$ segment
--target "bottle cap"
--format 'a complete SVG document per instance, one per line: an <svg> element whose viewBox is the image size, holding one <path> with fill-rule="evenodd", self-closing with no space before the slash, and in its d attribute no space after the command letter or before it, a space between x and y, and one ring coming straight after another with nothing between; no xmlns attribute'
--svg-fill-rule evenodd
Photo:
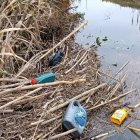
<svg viewBox="0 0 140 140"><path fill-rule="evenodd" d="M122 110L126 111L126 109L124 107Z"/></svg>
<svg viewBox="0 0 140 140"><path fill-rule="evenodd" d="M32 84L36 84L37 82L37 80L36 79L32 79L31 82Z"/></svg>
<svg viewBox="0 0 140 140"><path fill-rule="evenodd" d="M83 109L86 111L87 113L87 109Z"/></svg>

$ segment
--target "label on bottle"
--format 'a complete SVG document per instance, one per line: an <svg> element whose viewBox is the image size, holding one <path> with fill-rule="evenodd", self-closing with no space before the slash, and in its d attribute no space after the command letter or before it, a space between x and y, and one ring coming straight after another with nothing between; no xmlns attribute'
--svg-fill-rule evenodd
<svg viewBox="0 0 140 140"><path fill-rule="evenodd" d="M118 110L114 113L114 117L121 119L124 114L124 112L120 110Z"/></svg>
<svg viewBox="0 0 140 140"><path fill-rule="evenodd" d="M85 126L86 122L86 115L84 111L79 109L78 109L75 114L75 121L78 127L83 130Z"/></svg>

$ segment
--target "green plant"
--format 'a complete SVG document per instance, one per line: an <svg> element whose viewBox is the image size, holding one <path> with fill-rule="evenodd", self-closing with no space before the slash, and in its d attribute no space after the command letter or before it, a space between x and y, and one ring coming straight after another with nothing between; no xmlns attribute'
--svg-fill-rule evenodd
<svg viewBox="0 0 140 140"><path fill-rule="evenodd" d="M101 40L106 41L108 40L106 36L105 35L104 39Z"/></svg>
<svg viewBox="0 0 140 140"><path fill-rule="evenodd" d="M100 47L101 43L99 37L97 37L96 40L97 45L99 45Z"/></svg>
<svg viewBox="0 0 140 140"><path fill-rule="evenodd" d="M91 34L90 33L87 37L87 38L92 37L94 36Z"/></svg>
<svg viewBox="0 0 140 140"><path fill-rule="evenodd" d="M79 16L80 19L84 20L85 18L84 19L85 13L77 12L79 13L75 13Z"/></svg>

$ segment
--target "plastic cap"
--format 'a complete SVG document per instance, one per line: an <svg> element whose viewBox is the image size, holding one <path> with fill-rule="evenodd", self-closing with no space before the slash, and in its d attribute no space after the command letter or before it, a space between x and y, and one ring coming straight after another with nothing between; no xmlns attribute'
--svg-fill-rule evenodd
<svg viewBox="0 0 140 140"><path fill-rule="evenodd" d="M126 113L126 109L125 108L121 109L124 110Z"/></svg>
<svg viewBox="0 0 140 140"><path fill-rule="evenodd" d="M87 113L87 109L83 109L86 111Z"/></svg>
<svg viewBox="0 0 140 140"><path fill-rule="evenodd" d="M37 82L37 80L35 79L33 79L31 80L32 84L36 84Z"/></svg>

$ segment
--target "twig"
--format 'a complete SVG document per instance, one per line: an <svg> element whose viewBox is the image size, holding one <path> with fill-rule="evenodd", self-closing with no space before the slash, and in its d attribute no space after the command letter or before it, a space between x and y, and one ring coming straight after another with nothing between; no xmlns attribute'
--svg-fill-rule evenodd
<svg viewBox="0 0 140 140"><path fill-rule="evenodd" d="M0 110L0 113L13 113L15 111L12 109L10 110Z"/></svg>
<svg viewBox="0 0 140 140"><path fill-rule="evenodd" d="M39 88L38 88L20 97L2 106L0 106L0 109L2 109L14 103L15 102L16 102L24 98L25 97L26 97L42 89L42 87L41 87Z"/></svg>
<svg viewBox="0 0 140 140"><path fill-rule="evenodd" d="M48 133L42 137L43 139L49 135L61 126L61 123L53 129Z"/></svg>
<svg viewBox="0 0 140 140"><path fill-rule="evenodd" d="M76 58L72 61L75 63L76 62L79 56L80 52L84 51L82 50L80 50L77 54Z"/></svg>
<svg viewBox="0 0 140 140"><path fill-rule="evenodd" d="M65 74L69 73L80 61L84 58L85 58L86 54L87 54L88 50L82 55L82 56L70 69L65 72ZM91 43L88 47L88 49L95 43L93 41L92 44ZM83 62L84 61L80 62L83 63Z"/></svg>
<svg viewBox="0 0 140 140"><path fill-rule="evenodd" d="M47 107L54 99L50 100L52 101L46 102L48 103L43 106L43 111L39 119L39 120L35 129L35 132L34 132L32 140L34 140L35 135L37 131L39 125L43 116L44 116L45 112L45 110Z"/></svg>
<svg viewBox="0 0 140 140"><path fill-rule="evenodd" d="M132 130L140 132L140 129L138 129L131 127L128 126L126 127Z"/></svg>
<svg viewBox="0 0 140 140"><path fill-rule="evenodd" d="M54 101L54 97L52 100L48 102L43 106L43 110L45 110L50 103Z"/></svg>
<svg viewBox="0 0 140 140"><path fill-rule="evenodd" d="M18 91L29 89L39 88L40 87L51 86L63 84L75 84L80 82L84 82L87 80L83 79L78 79L80 80L75 80L71 82L69 81L62 81L47 83L41 84L31 85L22 87L18 88L20 87L16 88L13 88L0 92L0 97L14 91L20 90Z"/></svg>
<svg viewBox="0 0 140 140"><path fill-rule="evenodd" d="M53 121L63 116L61 115L60 115L56 117L46 121L42 122L41 125L43 125Z"/></svg>
<svg viewBox="0 0 140 140"><path fill-rule="evenodd" d="M81 70L75 72L78 74L83 72L88 69L87 68L87 67L86 67Z"/></svg>
<svg viewBox="0 0 140 140"><path fill-rule="evenodd" d="M112 124L119 132L123 134L123 132L117 125L113 124Z"/></svg>
<svg viewBox="0 0 140 140"><path fill-rule="evenodd" d="M134 109L140 106L140 103L136 104L138 105L133 106L129 106L130 109L126 112L128 113Z"/></svg>
<svg viewBox="0 0 140 140"><path fill-rule="evenodd" d="M69 73L80 61L84 58L87 52L87 50L83 55L71 68L65 72L65 74Z"/></svg>
<svg viewBox="0 0 140 140"><path fill-rule="evenodd" d="M116 131L115 130L102 134L99 135L91 138L91 140L94 140L102 137L110 134Z"/></svg>
<svg viewBox="0 0 140 140"><path fill-rule="evenodd" d="M69 100L64 103L54 107L47 111L47 113L54 112L54 111L59 109L69 104L71 101L79 99L79 98L88 94L92 92L93 93L95 93L98 89L107 85L105 82L104 84L102 84L98 86L83 93L82 93L79 95Z"/></svg>
<svg viewBox="0 0 140 140"><path fill-rule="evenodd" d="M129 71L127 71L121 81L118 83L116 85L113 89L109 96L106 100L106 101L110 99L108 98L111 98L115 93L119 87L126 78L128 75Z"/></svg>
<svg viewBox="0 0 140 140"><path fill-rule="evenodd" d="M58 138L69 134L73 132L77 131L77 128L75 128L73 129L68 131L54 136L50 137L50 140Z"/></svg>
<svg viewBox="0 0 140 140"><path fill-rule="evenodd" d="M16 83L14 82L24 82L28 80L23 79L11 78L0 78L0 81L4 81Z"/></svg>
<svg viewBox="0 0 140 140"><path fill-rule="evenodd" d="M129 59L120 69L115 75L115 76L118 75L119 72L131 61Z"/></svg>
<svg viewBox="0 0 140 140"><path fill-rule="evenodd" d="M31 83L31 81L24 81L26 82L15 83L17 84L6 85L0 86L0 89L9 88L17 86L24 84L24 85L27 84Z"/></svg>
<svg viewBox="0 0 140 140"><path fill-rule="evenodd" d="M43 96L47 96L53 92L51 90L50 92L41 94L42 95L39 95L26 99L19 101L18 101L14 103L13 104L13 105L17 105L25 103L30 101L39 100L39 99L45 97Z"/></svg>
<svg viewBox="0 0 140 140"><path fill-rule="evenodd" d="M79 65L81 66L86 59L87 57L87 55L86 55Z"/></svg>
<svg viewBox="0 0 140 140"><path fill-rule="evenodd" d="M86 110L92 110L107 104L120 98L127 95L133 91L137 90L136 89L132 89L134 90L131 90L123 94L118 96L119 97L116 97L108 101L106 101L103 103L96 106L92 107Z"/></svg>
<svg viewBox="0 0 140 140"><path fill-rule="evenodd" d="M64 59L62 63L62 65L64 65L68 54L68 45L66 48L66 53Z"/></svg>
<svg viewBox="0 0 140 140"><path fill-rule="evenodd" d="M73 31L66 37L55 46L46 53L40 58L40 61L43 57L44 59L44 56L48 55L49 53L59 46L65 41L72 36L72 35L78 31L89 22L87 20L83 23L77 28Z"/></svg>
<svg viewBox="0 0 140 140"><path fill-rule="evenodd" d="M20 89L23 85L22 85L20 86L19 86L15 88L10 89L2 91L1 93L0 91L0 97L1 97L8 94L16 91Z"/></svg>
<svg viewBox="0 0 140 140"><path fill-rule="evenodd" d="M44 97L45 96L47 96L54 92L54 91L49 91L51 92L40 94L42 95L33 96L35 97L30 97L30 98L19 101L18 101L12 104L15 105L21 104L31 101L38 100ZM61 88L56 90L55 91L55 92L59 92L64 90L65 89Z"/></svg>
<svg viewBox="0 0 140 140"><path fill-rule="evenodd" d="M78 79L80 80L68 81L61 81L48 83L40 84L33 85L25 86L19 89L20 90L32 89L40 87L51 86L65 84L69 84L67 85L71 84L70 85L82 82L86 82L86 79Z"/></svg>
<svg viewBox="0 0 140 140"><path fill-rule="evenodd" d="M41 120L44 114L44 109L40 117L36 127L33 135L32 140L34 140L35 135L36 133Z"/></svg>
<svg viewBox="0 0 140 140"><path fill-rule="evenodd" d="M93 69L106 76L116 81L121 82L119 80L111 76L110 75L103 72L97 69L93 68Z"/></svg>
<svg viewBox="0 0 140 140"><path fill-rule="evenodd" d="M107 124L112 125L111 122L109 122L102 120L98 117L94 117L100 122L102 122Z"/></svg>
<svg viewBox="0 0 140 140"><path fill-rule="evenodd" d="M113 123L102 120L97 117L95 118L100 122L101 122L114 126L120 133L124 133L120 130L120 128L114 124Z"/></svg>

